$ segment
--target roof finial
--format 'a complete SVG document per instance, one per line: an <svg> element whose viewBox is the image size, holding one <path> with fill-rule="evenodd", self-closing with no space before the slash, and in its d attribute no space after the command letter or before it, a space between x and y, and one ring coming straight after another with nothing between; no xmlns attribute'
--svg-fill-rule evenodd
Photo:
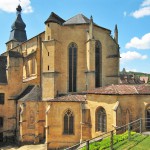
<svg viewBox="0 0 150 150"><path fill-rule="evenodd" d="M22 9L20 5L20 3L16 9L18 13L21 13Z"/></svg>

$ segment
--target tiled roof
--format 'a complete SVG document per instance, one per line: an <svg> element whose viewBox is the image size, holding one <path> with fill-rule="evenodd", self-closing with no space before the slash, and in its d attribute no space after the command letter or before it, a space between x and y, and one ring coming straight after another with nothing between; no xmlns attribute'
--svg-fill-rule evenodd
<svg viewBox="0 0 150 150"><path fill-rule="evenodd" d="M51 22L57 23L61 25L62 24L66 21L53 12L52 11L49 17L45 22L45 24Z"/></svg>
<svg viewBox="0 0 150 150"><path fill-rule="evenodd" d="M39 86L37 85L29 85L19 96L18 95L16 99L18 100L25 101L31 100L36 101L40 101L41 99L41 90Z"/></svg>
<svg viewBox="0 0 150 150"><path fill-rule="evenodd" d="M108 95L137 95L142 94L140 95L144 94L142 95L146 94L150 95L150 86L148 85L112 85L108 86L102 87L87 91L83 92L85 94L93 94Z"/></svg>
<svg viewBox="0 0 150 150"><path fill-rule="evenodd" d="M0 56L0 83L7 83L6 69L7 67L7 57L5 56Z"/></svg>
<svg viewBox="0 0 150 150"><path fill-rule="evenodd" d="M79 14L71 18L62 24L64 25L77 24L89 24L90 22L90 20L82 14Z"/></svg>
<svg viewBox="0 0 150 150"><path fill-rule="evenodd" d="M66 25L77 25L86 24L90 24L90 19L85 16L82 14L77 14L77 15L69 19L63 23L64 27ZM103 29L106 30L110 31L110 30L100 26L93 22L94 25Z"/></svg>
<svg viewBox="0 0 150 150"><path fill-rule="evenodd" d="M86 101L86 96L84 95L65 95L67 96L63 96L48 100L48 101L59 102L82 102Z"/></svg>

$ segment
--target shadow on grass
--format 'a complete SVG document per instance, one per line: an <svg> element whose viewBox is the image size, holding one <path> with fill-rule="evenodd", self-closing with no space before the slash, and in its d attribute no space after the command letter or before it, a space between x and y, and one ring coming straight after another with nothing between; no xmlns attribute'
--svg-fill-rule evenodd
<svg viewBox="0 0 150 150"><path fill-rule="evenodd" d="M121 150L119 149L130 150L131 149L140 143L148 137L149 136L144 136L139 134L135 134L137 135L132 136L130 140L127 139L121 142L116 143L113 148L115 149L113 150L118 150L116 149Z"/></svg>

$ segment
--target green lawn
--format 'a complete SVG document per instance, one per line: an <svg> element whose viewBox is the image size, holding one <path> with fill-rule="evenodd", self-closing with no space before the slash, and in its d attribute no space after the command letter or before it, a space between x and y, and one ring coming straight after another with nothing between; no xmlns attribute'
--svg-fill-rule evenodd
<svg viewBox="0 0 150 150"><path fill-rule="evenodd" d="M137 134L133 136L130 141L126 140L119 142L114 145L114 149L117 150L150 150L150 136L140 135L141 134ZM109 150L109 149L110 148L106 149Z"/></svg>
<svg viewBox="0 0 150 150"><path fill-rule="evenodd" d="M143 135L133 132L132 131L130 140L128 140L128 136L127 132L121 135L115 135L114 138L114 147L113 145L114 150L150 150L150 136ZM100 142L95 142L90 144L90 150L110 150L110 138L107 138L105 139ZM85 150L86 149L85 147L81 150Z"/></svg>

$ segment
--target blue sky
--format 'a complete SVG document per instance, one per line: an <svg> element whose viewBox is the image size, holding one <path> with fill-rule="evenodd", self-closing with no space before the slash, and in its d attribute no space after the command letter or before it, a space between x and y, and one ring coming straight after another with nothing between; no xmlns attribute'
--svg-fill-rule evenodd
<svg viewBox="0 0 150 150"><path fill-rule="evenodd" d="M8 40L11 29L11 26L16 17L16 13L15 10L16 6L20 3L23 9L22 17L27 26L26 28L28 39L34 36L43 31L44 31L45 27L44 22L49 16L52 11L59 15L61 17L66 20L76 15L77 14L81 13L90 18L91 14L95 23L101 26L110 29L112 32L112 36L114 33L114 28L116 23L118 25L119 35L119 41L121 58L120 63L120 70L125 67L127 71L128 70L141 72L150 73L150 0L19 0L0 0L0 17L1 21L0 32L0 54L6 50L5 44Z"/></svg>

